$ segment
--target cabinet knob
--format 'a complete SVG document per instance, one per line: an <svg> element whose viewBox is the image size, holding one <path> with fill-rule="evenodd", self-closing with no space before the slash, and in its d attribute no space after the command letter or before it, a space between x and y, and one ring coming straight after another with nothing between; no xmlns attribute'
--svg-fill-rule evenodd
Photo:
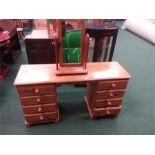
<svg viewBox="0 0 155 155"><path fill-rule="evenodd" d="M114 82L112 85L112 88L116 88L116 84Z"/></svg>
<svg viewBox="0 0 155 155"><path fill-rule="evenodd" d="M109 110L108 111L107 109L106 114L111 114Z"/></svg>
<svg viewBox="0 0 155 155"><path fill-rule="evenodd" d="M40 116L40 120L43 120L44 119L43 116Z"/></svg>
<svg viewBox="0 0 155 155"><path fill-rule="evenodd" d="M35 90L35 93L38 93L39 91L39 89L37 87Z"/></svg>
<svg viewBox="0 0 155 155"><path fill-rule="evenodd" d="M42 110L42 108L40 106L38 109L38 112L41 112Z"/></svg>
<svg viewBox="0 0 155 155"><path fill-rule="evenodd" d="M40 102L40 98L36 98L38 99L35 101Z"/></svg>
<svg viewBox="0 0 155 155"><path fill-rule="evenodd" d="M111 97L114 97L114 94L113 93L109 93L110 98Z"/></svg>
<svg viewBox="0 0 155 155"><path fill-rule="evenodd" d="M108 105L111 106L113 104L109 101L108 100Z"/></svg>

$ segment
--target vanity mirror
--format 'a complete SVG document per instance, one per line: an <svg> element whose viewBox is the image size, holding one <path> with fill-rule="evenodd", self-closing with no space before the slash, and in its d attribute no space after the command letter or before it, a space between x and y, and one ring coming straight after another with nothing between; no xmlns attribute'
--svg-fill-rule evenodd
<svg viewBox="0 0 155 155"><path fill-rule="evenodd" d="M87 72L86 66L88 53L88 35L86 35L85 30L85 20L82 20L65 19L61 20L57 20L57 29L56 27L57 35L57 46L55 52L56 50L56 60L57 70L56 74L58 75L71 74L86 74Z"/></svg>

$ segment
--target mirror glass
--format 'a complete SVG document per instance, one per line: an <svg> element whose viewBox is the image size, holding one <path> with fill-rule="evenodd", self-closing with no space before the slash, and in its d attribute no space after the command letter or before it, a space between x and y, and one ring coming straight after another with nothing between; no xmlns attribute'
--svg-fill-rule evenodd
<svg viewBox="0 0 155 155"><path fill-rule="evenodd" d="M82 24L81 26L79 22L78 24L78 20L73 20L69 21L63 21L61 22L62 38L62 60L63 58L62 62L65 63L80 63L81 59L81 42Z"/></svg>

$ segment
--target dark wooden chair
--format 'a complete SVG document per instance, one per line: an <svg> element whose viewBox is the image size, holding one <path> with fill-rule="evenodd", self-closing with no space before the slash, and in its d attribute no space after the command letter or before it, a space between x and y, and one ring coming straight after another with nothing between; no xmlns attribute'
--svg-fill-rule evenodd
<svg viewBox="0 0 155 155"><path fill-rule="evenodd" d="M25 35L24 36L24 31L23 24L21 19L12 19L13 23L15 24L17 28L17 32L20 39L22 39Z"/></svg>
<svg viewBox="0 0 155 155"><path fill-rule="evenodd" d="M32 19L21 19L23 25L24 31L25 32L26 31L27 32L31 32L33 30L34 26L34 20Z"/></svg>

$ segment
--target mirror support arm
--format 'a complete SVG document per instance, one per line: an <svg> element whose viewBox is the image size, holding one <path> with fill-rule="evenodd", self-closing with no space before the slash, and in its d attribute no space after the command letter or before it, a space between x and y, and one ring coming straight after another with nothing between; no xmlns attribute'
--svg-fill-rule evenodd
<svg viewBox="0 0 155 155"><path fill-rule="evenodd" d="M85 61L84 67L86 70L87 61L88 57L89 43L89 36L90 35L86 34L85 39L85 50L84 48L85 52L85 60L84 63Z"/></svg>
<svg viewBox="0 0 155 155"><path fill-rule="evenodd" d="M59 57L58 59L59 55L57 55L58 49L57 51L58 47L57 48L58 44L57 46L57 40L55 39L53 43L54 45L55 50L56 62L56 70L58 70L58 61Z"/></svg>

